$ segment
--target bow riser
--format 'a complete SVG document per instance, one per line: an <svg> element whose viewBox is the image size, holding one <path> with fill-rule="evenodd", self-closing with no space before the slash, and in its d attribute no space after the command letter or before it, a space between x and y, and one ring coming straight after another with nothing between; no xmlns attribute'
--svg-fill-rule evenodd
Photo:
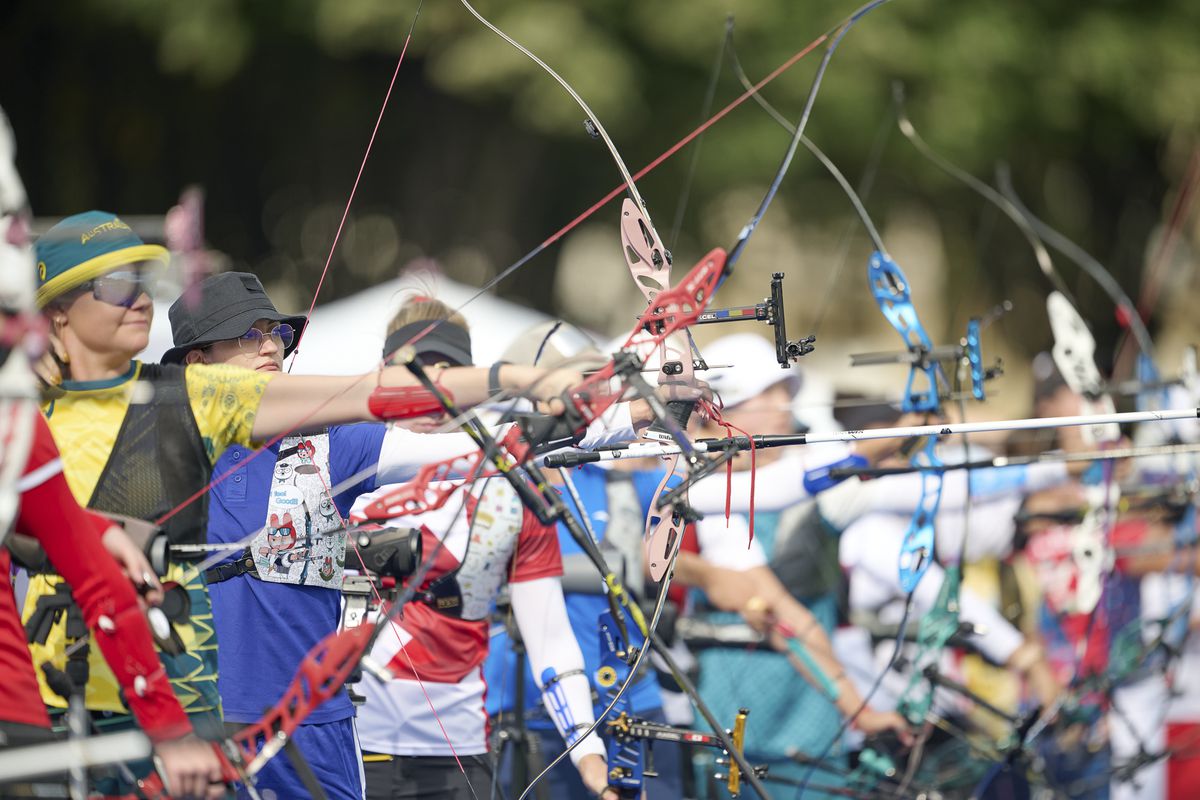
<svg viewBox="0 0 1200 800"><path fill-rule="evenodd" d="M1103 383L1095 362L1095 341L1085 322L1067 298L1059 292L1051 292L1047 298L1047 311L1054 339L1052 354L1054 362L1070 389L1083 398L1081 414L1112 413L1115 409L1111 398L1103 393ZM1086 440L1091 444L1116 441L1120 438L1119 426L1110 424L1085 427L1083 431Z"/></svg>
<svg viewBox="0 0 1200 800"><path fill-rule="evenodd" d="M620 349L620 354L627 356L625 365L616 360L590 376L568 394L576 409L589 424L620 399L620 394L611 392L609 385L612 380L619 377L623 369L639 369L656 350L663 348L670 337L681 332L694 323L709 303L723 274L726 262L726 252L717 247L699 261L676 286L656 294L650 306L640 317L634 330ZM690 357L685 360L690 366Z"/></svg>
<svg viewBox="0 0 1200 800"><path fill-rule="evenodd" d="M899 265L884 252L874 251L868 262L868 283L873 297L884 316L900 336L909 352L914 356L901 405L902 411L932 414L940 413L942 390L947 383L940 363L930 357L934 349L932 341L922 324L913 304L909 282ZM941 500L942 478L940 473L928 472L922 474L922 486L916 509L903 539L898 566L900 585L906 594L913 592L933 560L935 543L934 523ZM931 436L911 458L913 466L936 466L942 464L936 453L937 439Z"/></svg>
<svg viewBox="0 0 1200 800"><path fill-rule="evenodd" d="M621 696L608 717L609 733L606 743L607 758L609 769L609 786L625 797L640 797L644 782L645 746L641 740L617 735L612 726L627 717L631 709L629 697L625 694ZM600 665L595 676L595 682L604 692L604 705L610 703L617 690L629 678L629 648L612 613L607 611L601 614L598 620L599 629Z"/></svg>
<svg viewBox="0 0 1200 800"><path fill-rule="evenodd" d="M919 355L932 352L934 348L931 340L920 321L912 301L909 283L901 268L886 254L876 251L871 256L868 266L868 281L872 295L884 316L901 337L907 349ZM946 382L940 363L924 358L920 358L913 362L904 394L903 410L907 412L937 413L940 409L940 389Z"/></svg>
<svg viewBox="0 0 1200 800"><path fill-rule="evenodd" d="M281 699L262 719L241 729L232 738L247 765L246 774L252 776L284 747L294 732L315 709L338 693L361 659L373 637L374 626L359 626L331 634L321 641L305 658Z"/></svg>

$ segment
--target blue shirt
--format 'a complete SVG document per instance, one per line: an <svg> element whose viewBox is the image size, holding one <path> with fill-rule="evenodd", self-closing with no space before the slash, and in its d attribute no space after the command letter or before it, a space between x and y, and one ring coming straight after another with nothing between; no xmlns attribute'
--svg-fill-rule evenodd
<svg viewBox="0 0 1200 800"><path fill-rule="evenodd" d="M588 677L602 698L604 691L595 685L595 673L600 665L600 643L598 619L609 607L604 595L565 594L566 606L571 625L582 652ZM515 659L507 633L502 627L496 627L491 636L489 654L484 666L484 675L487 683L486 704L489 716L512 710L515 694L513 677L516 673ZM603 541L608 523L606 486L606 470L585 464L571 473L572 480L587 511L591 526L599 540ZM627 693L634 714L662 707L661 692L652 672L631 686ZM635 487L643 510L647 509L662 477L661 470L632 472ZM524 674L526 709L541 707L541 695L527 662ZM561 552L564 558L583 552L563 525L557 525ZM569 493L563 492L563 500L573 512L578 512ZM594 711L598 715L605 707L600 703Z"/></svg>
<svg viewBox="0 0 1200 800"><path fill-rule="evenodd" d="M303 658L320 640L337 629L340 616L340 593L326 588L265 582L247 574L209 585L218 645L218 686L225 720L243 724L258 720L263 711L281 698ZM279 447L278 442L267 452L250 459L253 452L237 445L227 448L213 470L217 478L235 470L210 491L208 543L238 542L266 523L269 492ZM333 486L377 464L385 430L383 424L360 424L330 428L330 477ZM347 693L341 692L310 714L305 724L326 723L354 716ZM376 489L374 474L333 498L344 519L357 495ZM241 555L234 551L228 561Z"/></svg>

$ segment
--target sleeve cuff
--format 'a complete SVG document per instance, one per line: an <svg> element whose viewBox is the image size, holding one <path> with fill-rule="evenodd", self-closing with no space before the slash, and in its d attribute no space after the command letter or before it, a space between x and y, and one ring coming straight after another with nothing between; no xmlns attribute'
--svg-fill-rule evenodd
<svg viewBox="0 0 1200 800"><path fill-rule="evenodd" d="M573 764L578 767L581 760L588 755L596 754L606 759L607 755L604 743L596 732L593 732L578 743L570 753L570 758Z"/></svg>

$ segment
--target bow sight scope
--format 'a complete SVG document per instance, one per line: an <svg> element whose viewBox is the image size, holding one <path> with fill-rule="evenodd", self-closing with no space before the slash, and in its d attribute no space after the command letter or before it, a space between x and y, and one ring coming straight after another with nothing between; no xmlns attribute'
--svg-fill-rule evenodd
<svg viewBox="0 0 1200 800"><path fill-rule="evenodd" d="M412 574L421 562L422 552L422 537L420 528L389 528L377 525L363 525L350 529L351 541L347 544L346 567L400 580Z"/></svg>

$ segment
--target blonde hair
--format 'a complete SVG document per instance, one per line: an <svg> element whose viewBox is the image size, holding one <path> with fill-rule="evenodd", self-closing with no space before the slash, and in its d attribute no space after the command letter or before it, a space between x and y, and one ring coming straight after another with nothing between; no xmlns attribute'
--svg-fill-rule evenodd
<svg viewBox="0 0 1200 800"><path fill-rule="evenodd" d="M406 325L418 322L446 321L455 324L469 332L469 326L462 314L452 309L442 301L424 294L414 294L404 301L389 323L385 335L388 336Z"/></svg>

